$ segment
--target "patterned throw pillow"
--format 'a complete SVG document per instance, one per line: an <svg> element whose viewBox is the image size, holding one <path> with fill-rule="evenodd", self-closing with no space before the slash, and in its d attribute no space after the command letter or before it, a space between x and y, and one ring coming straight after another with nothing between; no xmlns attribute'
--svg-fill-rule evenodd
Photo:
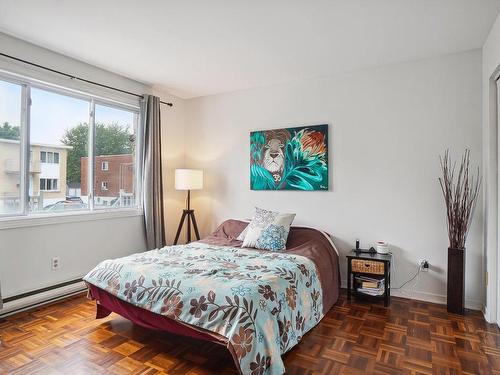
<svg viewBox="0 0 500 375"><path fill-rule="evenodd" d="M243 247L253 247L258 249L262 249L274 251L280 251L285 249L288 236L291 224L295 218L295 214L284 214L277 212L270 211L262 209L256 207L254 216L252 220L245 230L240 235L238 239L243 238Z"/></svg>

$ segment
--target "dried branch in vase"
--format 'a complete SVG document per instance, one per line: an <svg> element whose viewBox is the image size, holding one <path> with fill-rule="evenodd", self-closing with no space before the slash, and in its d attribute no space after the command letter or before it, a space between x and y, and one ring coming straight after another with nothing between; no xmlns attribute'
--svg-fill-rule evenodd
<svg viewBox="0 0 500 375"><path fill-rule="evenodd" d="M478 166L476 175L470 175L470 150L466 149L461 161L458 171L458 176L456 176L456 163L451 161L448 149L443 156L440 156L440 161L442 172L442 176L439 180L446 206L447 220L449 243L449 248L460 249L464 249L474 210L480 190L481 183L481 179Z"/></svg>

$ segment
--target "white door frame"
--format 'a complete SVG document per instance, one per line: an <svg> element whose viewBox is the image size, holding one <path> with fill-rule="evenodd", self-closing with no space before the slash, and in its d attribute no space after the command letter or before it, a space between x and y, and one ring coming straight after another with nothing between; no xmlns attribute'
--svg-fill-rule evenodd
<svg viewBox="0 0 500 375"><path fill-rule="evenodd" d="M490 78L489 83L488 97L484 98L488 109L488 115L487 124L483 139L484 153L483 179L484 234L484 244L485 248L484 257L484 265L487 273L485 277L486 283L485 319L491 323L496 323L500 325L500 298L498 298L498 291L500 291L500 279L497 272L500 268L500 258L498 253L500 248L499 225L498 215L499 211L499 198L500 175L497 170L500 164L500 155L498 150L500 142L498 102L499 97L498 78L500 75L500 65L495 71Z"/></svg>

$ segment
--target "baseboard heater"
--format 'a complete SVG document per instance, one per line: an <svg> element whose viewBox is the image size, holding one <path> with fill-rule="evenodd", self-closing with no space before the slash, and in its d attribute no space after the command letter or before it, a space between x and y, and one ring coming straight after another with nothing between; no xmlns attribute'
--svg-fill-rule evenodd
<svg viewBox="0 0 500 375"><path fill-rule="evenodd" d="M3 308L0 312L0 318L9 315L36 307L64 298L83 292L86 288L82 278L78 278L50 286L31 291L8 297L3 299Z"/></svg>

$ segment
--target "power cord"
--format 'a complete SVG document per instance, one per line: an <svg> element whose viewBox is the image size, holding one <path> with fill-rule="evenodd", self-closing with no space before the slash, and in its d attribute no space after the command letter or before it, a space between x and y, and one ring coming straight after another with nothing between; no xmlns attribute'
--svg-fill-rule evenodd
<svg viewBox="0 0 500 375"><path fill-rule="evenodd" d="M393 289L397 289L395 290L401 289L410 282L412 281L419 276L419 275L421 271L421 267L419 264L418 268L417 273L411 278L403 283L400 287L392 288Z"/></svg>

